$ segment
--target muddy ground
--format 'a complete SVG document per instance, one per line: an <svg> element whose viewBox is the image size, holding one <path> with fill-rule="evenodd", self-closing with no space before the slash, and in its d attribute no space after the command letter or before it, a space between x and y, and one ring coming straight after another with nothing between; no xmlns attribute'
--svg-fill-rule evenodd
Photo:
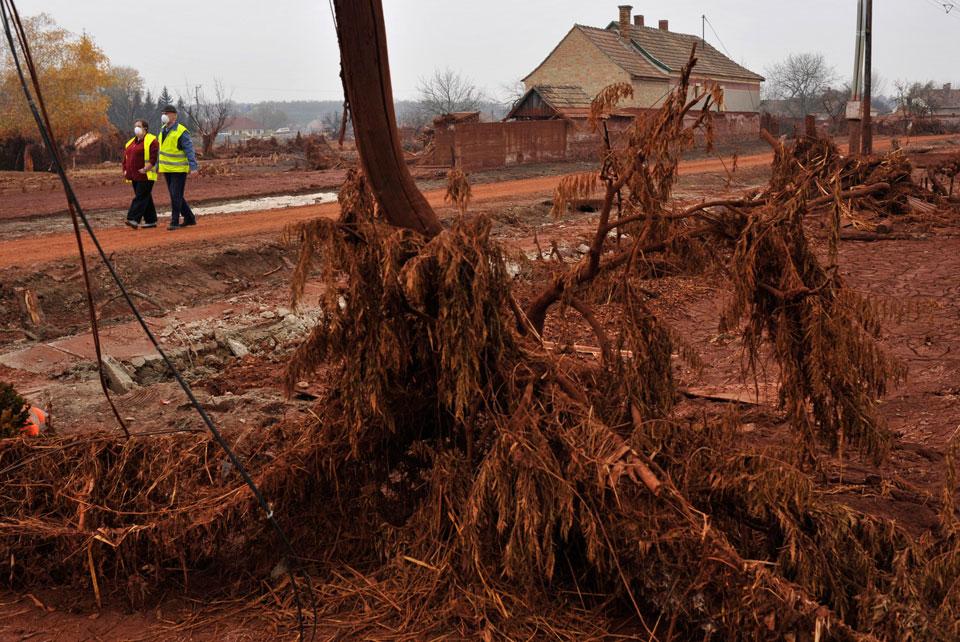
<svg viewBox="0 0 960 642"><path fill-rule="evenodd" d="M202 161L200 174L193 174L186 195L192 204L218 203L235 199L286 194L299 194L336 189L343 181L347 166L339 164L324 170L309 170L302 159L288 153L257 157ZM0 171L0 221L43 218L68 212L59 181L53 174L42 172L25 173ZM131 187L123 182L121 170L118 163L105 163L97 167L76 169L69 172L75 192L88 213L125 211L132 197ZM591 169L592 163L553 163L520 166L474 172L471 177L472 184L493 183L518 179L554 175ZM734 153L746 164L751 164L750 157L761 156L765 159L770 151L758 141L717 152L695 151L687 155L688 161L713 163L712 171L723 171L721 164L715 161L720 153L730 167ZM445 168L413 166L412 172L421 189L436 189L444 186ZM933 136L914 139L917 145L931 147L931 152L941 142L958 138L954 136ZM169 198L161 180L153 193L160 211L168 209ZM878 152L890 148L890 138L877 137Z"/></svg>
<svg viewBox="0 0 960 642"><path fill-rule="evenodd" d="M219 425L255 433L267 424L311 413L312 398L328 384L320 376L289 399L280 388L286 356L317 320L316 289L309 289L306 303L299 311L289 308L287 287L296 257L293 247L280 242L278 226L230 237L189 237L163 248L112 245L113 258L165 348L170 351ZM956 277L960 269L960 221L918 217L888 220L889 235L841 243L841 272L852 287L896 304L884 329L883 345L910 368L907 380L884 398L881 409L899 437L891 458L878 469L852 455L845 461L828 463L838 497L862 510L896 519L909 529L921 529L936 520L936 498L943 483L945 447L960 424L960 297ZM54 428L61 433L117 428L102 397L91 357L85 305L75 258L10 262L0 269L0 379L11 381L30 398L51 410ZM212 599L201 575L187 590L173 591L153 610L132 612L121 596L97 610L88 587L31 587L29 592L0 594L0 639L61 640L133 639L152 640L276 640L276 624L252 597L229 595ZM723 275L669 276L647 284L652 309L692 345L708 366L697 372L677 358L676 369L688 397L678 409L681 414L718 406L741 411L758 444L790 438L776 407L775 373L768 370L757 384L740 379L740 339L716 329L727 294ZM470 209L470 215L488 214L495 222L495 236L507 250L521 298L529 298L552 272L579 259L596 221L594 212L574 210L552 220L548 198L556 177L525 175L527 189L515 189L518 184L494 185ZM93 271L107 351L116 356L133 381L133 388L117 397L121 413L135 432L202 428L116 296L103 268ZM675 195L688 202L739 194L765 183L769 174L764 162L742 164L735 175L710 167L684 173ZM549 317L545 335L573 359L593 359L594 335L575 313L557 310ZM35 290L47 315L40 328L26 325L12 297L17 287ZM219 218L236 229L258 213ZM937 143L934 154L960 149L950 139ZM0 240L0 255L17 243ZM457 214L446 206L440 213L448 221Z"/></svg>

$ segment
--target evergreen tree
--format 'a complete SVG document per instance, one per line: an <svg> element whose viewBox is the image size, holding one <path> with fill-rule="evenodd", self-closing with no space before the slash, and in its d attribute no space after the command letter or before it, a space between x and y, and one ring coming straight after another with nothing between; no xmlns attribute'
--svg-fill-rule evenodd
<svg viewBox="0 0 960 642"><path fill-rule="evenodd" d="M162 109L168 105L173 104L174 100L167 87L163 86L161 93L157 96L155 114L151 114L151 131L158 131L162 126L160 119Z"/></svg>
<svg viewBox="0 0 960 642"><path fill-rule="evenodd" d="M165 85L162 90L161 94L158 95L156 102L156 108L158 112L165 106L173 103L174 100Z"/></svg>

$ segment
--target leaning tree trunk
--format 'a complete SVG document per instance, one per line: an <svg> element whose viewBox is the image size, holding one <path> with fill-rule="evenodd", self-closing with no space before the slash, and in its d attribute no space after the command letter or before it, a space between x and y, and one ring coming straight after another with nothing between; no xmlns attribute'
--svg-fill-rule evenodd
<svg viewBox="0 0 960 642"><path fill-rule="evenodd" d="M335 0L338 38L341 54L341 74L353 121L356 142L361 162L384 217L392 224L417 231L428 236L434 236L442 230L437 216L415 184L405 164L397 130L381 0Z"/></svg>
<svg viewBox="0 0 960 642"><path fill-rule="evenodd" d="M204 158L208 159L213 157L213 151L216 135L214 134L202 134L202 153Z"/></svg>
<svg viewBox="0 0 960 642"><path fill-rule="evenodd" d="M35 168L34 167L33 153L34 145L28 141L23 148L23 172L33 172Z"/></svg>

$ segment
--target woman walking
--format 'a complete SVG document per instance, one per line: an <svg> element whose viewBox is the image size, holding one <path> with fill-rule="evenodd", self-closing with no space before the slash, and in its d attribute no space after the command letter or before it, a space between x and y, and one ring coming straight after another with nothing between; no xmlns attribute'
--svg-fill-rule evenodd
<svg viewBox="0 0 960 642"><path fill-rule="evenodd" d="M159 145L156 137L148 132L149 126L146 120L141 119L134 122L135 136L125 144L123 166L124 178L133 185L134 197L127 213L126 224L134 229L141 227L140 223L143 222L142 228L155 228L157 224L157 214L151 191L158 176L155 169L158 159Z"/></svg>

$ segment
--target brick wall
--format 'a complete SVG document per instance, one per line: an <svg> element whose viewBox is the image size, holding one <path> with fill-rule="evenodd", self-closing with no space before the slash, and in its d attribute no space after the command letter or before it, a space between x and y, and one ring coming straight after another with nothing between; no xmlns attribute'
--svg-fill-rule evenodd
<svg viewBox="0 0 960 642"><path fill-rule="evenodd" d="M428 162L440 166L458 166L467 171L471 171L530 163L595 159L598 155L600 140L584 121L544 120L540 121L518 121L487 123L459 123L439 127L435 134L433 156ZM727 113L714 115L714 140L716 145L731 147L753 142L759 138L760 116L754 113ZM622 118L609 121L609 127L615 147L621 144L624 133L632 124L632 120ZM697 134L698 145L703 143L703 134ZM688 116L691 123L696 116Z"/></svg>
<svg viewBox="0 0 960 642"><path fill-rule="evenodd" d="M676 84L675 79L657 81L646 79L635 79L632 81L634 93L634 99L633 104L621 103L623 107L631 107L646 108L659 107Z"/></svg>
<svg viewBox="0 0 960 642"><path fill-rule="evenodd" d="M444 166L458 165L468 171L527 163L548 162L566 159L568 122L560 120L483 123L460 123L439 128L435 134L433 164Z"/></svg>
<svg viewBox="0 0 960 642"><path fill-rule="evenodd" d="M721 114L714 120L715 142L720 145L735 145L739 143L752 143L760 138L760 114L755 112L727 112Z"/></svg>

